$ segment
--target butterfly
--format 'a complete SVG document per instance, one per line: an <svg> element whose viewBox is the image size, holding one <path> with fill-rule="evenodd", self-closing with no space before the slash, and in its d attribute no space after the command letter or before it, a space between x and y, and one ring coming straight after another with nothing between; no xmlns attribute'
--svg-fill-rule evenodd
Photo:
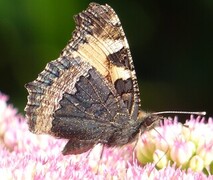
<svg viewBox="0 0 213 180"><path fill-rule="evenodd" d="M28 91L28 101L25 109L30 131L37 134L45 133L60 138L69 139L62 152L64 155L71 154L78 154L83 153L93 148L96 144L100 143L109 147L121 146L134 141L139 135L160 121L163 118L155 113L146 113L141 110L138 84L132 58L127 40L120 21L114 10L108 5L100 5L92 2L85 11L83 11L74 17L76 26L71 39L63 50L59 58L48 63L43 71L38 75L37 79L25 85Z"/></svg>

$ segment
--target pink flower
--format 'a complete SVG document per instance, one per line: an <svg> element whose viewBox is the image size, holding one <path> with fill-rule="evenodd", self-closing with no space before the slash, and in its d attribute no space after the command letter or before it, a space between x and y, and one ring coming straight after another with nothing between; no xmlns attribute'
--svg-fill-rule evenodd
<svg viewBox="0 0 213 180"><path fill-rule="evenodd" d="M166 132L162 133L161 129L165 127L165 131L169 131L169 126L173 128L174 124L170 123L157 129L159 133L155 131L146 132L142 137L141 141L137 148L137 154L141 155L142 160L145 155L147 160L142 167L133 157L133 151L134 143L118 148L104 148L103 157L100 160L100 153L103 146L97 145L88 156L88 152L80 155L76 155L62 156L61 151L66 143L66 140L56 139L47 135L37 135L30 133L25 119L16 112L18 111L10 105L7 104L7 97L0 93L0 159L0 177L3 179L33 179L37 180L44 179L122 179L165 179L163 178L171 179L178 176L181 179L209 179L203 172L196 172L188 170L182 170L174 165L170 165L170 160L167 159L167 154L162 157L162 152L168 145L169 140L165 140L163 135L169 134L172 132ZM203 155L210 153L210 148L205 151L201 148L197 152L197 156L191 159L191 163L197 167L201 160L205 159ZM159 159L163 160L162 165L163 169L159 170L155 169L155 165L160 163ZM156 143L156 139L161 137L162 144ZM204 164L210 164L205 160ZM200 143L204 146L199 147L205 147L204 143ZM196 120L192 119L189 123ZM201 122L197 121L195 124Z"/></svg>
<svg viewBox="0 0 213 180"><path fill-rule="evenodd" d="M144 133L140 139L137 148L137 157L139 161L143 164L150 162L151 163L155 163L158 168L164 168L168 166L173 164L177 167L184 169L190 169L199 172L206 172L211 173L211 168L213 165L213 138L212 134L213 130L213 119L209 118L207 123L205 123L205 119L200 117L195 118L192 115L190 119L186 121L185 125L178 123L176 117L174 120L170 119L165 120L161 126ZM146 153L148 147L153 146L155 148L150 151L154 153ZM149 155L147 158L147 154Z"/></svg>
<svg viewBox="0 0 213 180"><path fill-rule="evenodd" d="M183 166L187 164L188 162L192 157L195 152L195 148L196 148L194 144L190 141L180 140L176 140L171 148L170 154L171 158L172 161L177 162L175 163L179 166Z"/></svg>

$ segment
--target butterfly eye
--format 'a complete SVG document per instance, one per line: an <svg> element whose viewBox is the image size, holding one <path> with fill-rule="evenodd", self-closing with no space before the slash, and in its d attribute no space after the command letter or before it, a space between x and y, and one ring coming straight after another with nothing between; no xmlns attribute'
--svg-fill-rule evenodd
<svg viewBox="0 0 213 180"><path fill-rule="evenodd" d="M145 122L145 124L147 127L151 126L154 122L152 117L148 117Z"/></svg>
<svg viewBox="0 0 213 180"><path fill-rule="evenodd" d="M160 121L163 120L163 116L159 116L151 114L150 115L146 117L143 121L143 125L146 129L147 130L153 129L155 127L160 125Z"/></svg>

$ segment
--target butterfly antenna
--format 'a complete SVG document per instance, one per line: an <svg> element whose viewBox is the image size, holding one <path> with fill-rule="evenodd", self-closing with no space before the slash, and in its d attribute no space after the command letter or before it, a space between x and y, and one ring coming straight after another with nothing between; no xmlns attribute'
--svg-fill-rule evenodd
<svg viewBox="0 0 213 180"><path fill-rule="evenodd" d="M197 112L183 111L160 111L162 112L157 112L151 113L156 115L163 114L190 114L204 116L206 115L206 112L205 111L201 112Z"/></svg>

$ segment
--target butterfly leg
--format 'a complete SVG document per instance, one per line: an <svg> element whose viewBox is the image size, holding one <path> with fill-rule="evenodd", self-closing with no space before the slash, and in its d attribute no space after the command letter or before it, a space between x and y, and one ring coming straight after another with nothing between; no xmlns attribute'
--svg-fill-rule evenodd
<svg viewBox="0 0 213 180"><path fill-rule="evenodd" d="M136 159L135 160L136 156L135 158L136 152L136 147L138 143L139 139L140 138L142 134L141 130L140 129L138 136L137 136L135 141L134 144L132 154L132 159L133 163Z"/></svg>

